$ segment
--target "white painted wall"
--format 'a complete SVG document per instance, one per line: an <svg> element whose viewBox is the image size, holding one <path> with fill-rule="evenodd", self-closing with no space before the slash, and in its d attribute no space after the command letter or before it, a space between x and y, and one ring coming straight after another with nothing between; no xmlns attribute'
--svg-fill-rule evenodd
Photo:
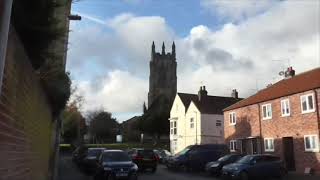
<svg viewBox="0 0 320 180"><path fill-rule="evenodd" d="M175 154L179 152L189 145L200 144L205 144L224 143L223 125L224 121L224 116L216 114L201 114L201 113L192 101L185 113L186 108L177 94L170 112L170 117L169 122L177 121L177 135L170 134L170 143L171 147L170 149L173 154ZM221 126L216 126L217 120L221 120ZM190 121L193 117L194 126L192 129ZM171 148L175 146L177 148Z"/></svg>
<svg viewBox="0 0 320 180"><path fill-rule="evenodd" d="M176 121L177 123L177 135L174 135L170 134L170 149L171 153L175 154L181 150L179 147L184 143L183 135L185 134L185 108L183 103L178 95L176 95L171 109L170 114L169 122L173 122ZM173 148L175 143L176 144L177 144L176 148Z"/></svg>
<svg viewBox="0 0 320 180"><path fill-rule="evenodd" d="M224 125L223 127L224 121L224 117L223 115L215 114L202 114L201 117L201 128L202 126L201 133L201 144L216 143L224 143ZM221 122L221 126L217 126L217 121L219 121Z"/></svg>

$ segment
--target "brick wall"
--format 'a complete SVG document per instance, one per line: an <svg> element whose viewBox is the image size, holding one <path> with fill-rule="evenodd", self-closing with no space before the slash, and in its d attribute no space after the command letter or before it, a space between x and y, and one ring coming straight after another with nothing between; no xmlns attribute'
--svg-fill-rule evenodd
<svg viewBox="0 0 320 180"><path fill-rule="evenodd" d="M260 136L259 115L259 110L263 104L272 103L272 119L266 120L260 120L261 124L261 138L273 138L275 147L274 152L264 152L263 141L262 142L262 152L272 154L279 156L283 159L284 157L282 137L293 137L294 154L295 164L297 172L304 172L305 167L310 167L316 170L316 173L320 174L320 152L306 152L304 145L304 135L309 135L314 134L319 136L319 121L317 111L305 114L301 114L301 108L300 95L314 93L314 90L296 94L290 96L277 99L258 104L248 106L225 112L224 114L225 118L225 140L228 144L230 140L235 139L253 136ZM286 117L281 117L281 100L289 98L290 104L290 116ZM236 112L237 120L237 124L234 126L229 126L229 112ZM316 109L320 109L320 89L317 89L317 102Z"/></svg>
<svg viewBox="0 0 320 180"><path fill-rule="evenodd" d="M50 157L53 153L52 144L52 133L53 123L49 104L47 102L45 94L40 85L37 77L31 66L21 43L13 30L10 30L4 76L2 92L0 99L0 180L17 180L21 179L26 180L44 180L48 179L49 165Z"/></svg>

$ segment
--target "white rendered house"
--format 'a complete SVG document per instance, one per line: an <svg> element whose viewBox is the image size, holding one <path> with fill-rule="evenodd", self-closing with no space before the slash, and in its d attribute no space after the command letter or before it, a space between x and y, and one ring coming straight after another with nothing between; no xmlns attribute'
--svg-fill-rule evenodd
<svg viewBox="0 0 320 180"><path fill-rule="evenodd" d="M223 123L224 121L223 113L223 109L241 100L236 96L238 96L236 90L233 90L232 97L208 96L206 90L204 86L199 89L198 95L194 94L178 93L176 94L170 113L170 151L174 154L182 150L186 147L190 145L199 144L220 144L224 143Z"/></svg>

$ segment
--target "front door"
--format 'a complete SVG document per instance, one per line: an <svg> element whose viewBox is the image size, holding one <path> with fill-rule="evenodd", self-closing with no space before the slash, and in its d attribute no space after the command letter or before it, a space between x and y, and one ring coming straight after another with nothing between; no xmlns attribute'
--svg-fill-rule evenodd
<svg viewBox="0 0 320 180"><path fill-rule="evenodd" d="M287 169L293 171L295 170L295 165L294 154L294 150L293 137L284 137L283 139L282 137L283 145L283 155L285 164Z"/></svg>

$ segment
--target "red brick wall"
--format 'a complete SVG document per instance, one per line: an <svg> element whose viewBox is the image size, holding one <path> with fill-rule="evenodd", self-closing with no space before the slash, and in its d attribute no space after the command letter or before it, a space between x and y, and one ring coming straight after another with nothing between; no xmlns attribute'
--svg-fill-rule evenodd
<svg viewBox="0 0 320 180"><path fill-rule="evenodd" d="M48 180L49 158L52 153L51 143L52 141L52 118L49 104L47 102L46 97L39 83L39 81L28 59L21 43L16 36L16 34L11 30L9 38L2 91L0 98L0 180Z"/></svg>
<svg viewBox="0 0 320 180"><path fill-rule="evenodd" d="M246 107L229 111L224 112L224 131L226 143L228 143L232 139L243 138L252 136L259 136L260 134L259 121L259 112L258 105L251 105ZM236 125L230 125L229 120L229 113L230 113L235 111L236 115Z"/></svg>
<svg viewBox="0 0 320 180"><path fill-rule="evenodd" d="M283 158L283 150L282 137L294 137L294 149L296 170L299 172L304 172L305 167L311 167L316 170L316 173L320 173L320 152L306 152L304 146L304 135L317 134L319 139L319 123L317 111L311 113L303 114L301 112L300 96L304 94L314 93L313 90L273 100L259 104L260 109L263 104L272 103L272 119L266 120L261 120L261 138L274 138L275 148L275 152L265 152L277 155ZM251 136L259 135L259 123L258 104L224 112L225 120L225 135L226 143L229 143L229 139L234 139ZM289 97L290 105L290 116L286 117L281 117L281 100ZM237 123L236 127L228 126L229 122L229 112L236 112L237 118ZM316 106L319 110L320 104L320 89L317 89L317 97L318 105ZM247 116L252 122L249 121L250 127L248 127L248 124L242 122L243 118Z"/></svg>

